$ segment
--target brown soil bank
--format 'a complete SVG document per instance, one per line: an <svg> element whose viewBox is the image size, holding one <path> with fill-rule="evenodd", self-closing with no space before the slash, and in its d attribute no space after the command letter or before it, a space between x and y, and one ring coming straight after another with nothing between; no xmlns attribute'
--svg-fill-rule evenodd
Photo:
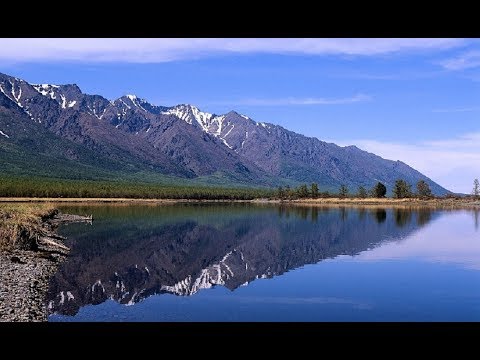
<svg viewBox="0 0 480 360"><path fill-rule="evenodd" d="M238 200L203 200L181 199L158 199L124 198L31 198L27 197L19 198L0 198L0 204L17 203L87 203L91 204L110 203L137 204L167 204L188 203L235 202L265 204L278 204L306 205L359 206L387 206L418 207L425 206L429 207L462 208L480 208L480 199L466 198L441 198L429 199L407 198L403 199L383 198L326 198L286 200L270 199Z"/></svg>
<svg viewBox="0 0 480 360"><path fill-rule="evenodd" d="M0 204L0 321L47 321L47 311L44 300L47 292L49 279L56 271L58 266L68 255L69 249L62 244L62 238L54 233L59 223L66 221L83 221L82 217L71 217L62 215L49 204Z"/></svg>

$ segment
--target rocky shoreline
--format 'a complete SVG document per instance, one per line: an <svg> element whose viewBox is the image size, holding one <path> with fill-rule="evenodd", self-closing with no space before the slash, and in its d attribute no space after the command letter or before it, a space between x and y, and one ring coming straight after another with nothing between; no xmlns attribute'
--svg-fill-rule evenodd
<svg viewBox="0 0 480 360"><path fill-rule="evenodd" d="M31 321L47 321L47 311L44 299L48 289L50 277L56 272L58 266L67 256L59 254L47 254L36 252L20 250L16 250L8 253L0 253L0 321L6 322Z"/></svg>
<svg viewBox="0 0 480 360"><path fill-rule="evenodd" d="M16 249L0 252L0 322L37 322L47 321L48 314L45 299L48 290L50 277L55 274L59 265L68 257L69 249L62 244L62 237L51 232L46 236L39 236L37 242L38 247L34 250L24 250ZM42 228L50 230L55 229L58 224L65 222L91 221L91 217L74 216L66 214L55 213L53 217L44 220Z"/></svg>

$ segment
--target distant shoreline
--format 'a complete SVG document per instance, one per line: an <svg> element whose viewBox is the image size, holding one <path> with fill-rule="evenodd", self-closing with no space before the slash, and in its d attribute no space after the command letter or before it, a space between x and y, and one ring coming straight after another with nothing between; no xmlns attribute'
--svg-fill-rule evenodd
<svg viewBox="0 0 480 360"><path fill-rule="evenodd" d="M455 198L447 199L440 198L434 199L404 198L405 199L383 198L348 198L344 199L336 198L321 198L317 199L307 199L293 200L290 202L303 205L316 205L331 206L335 205L342 206L373 206L377 207L382 206L386 206L390 207L394 206L411 207L431 207L454 208L480 208L480 199L477 200L473 199L453 199Z"/></svg>
<svg viewBox="0 0 480 360"><path fill-rule="evenodd" d="M168 204L191 203L242 203L265 204L299 205L318 206L413 206L443 207L452 208L480 208L480 199L467 198L463 199L447 198L426 199L412 198L397 199L391 198L315 198L298 199L290 200L268 199L236 200L220 199L156 199L134 198L43 198L21 197L0 197L0 203L75 203L102 204L108 203L117 204Z"/></svg>

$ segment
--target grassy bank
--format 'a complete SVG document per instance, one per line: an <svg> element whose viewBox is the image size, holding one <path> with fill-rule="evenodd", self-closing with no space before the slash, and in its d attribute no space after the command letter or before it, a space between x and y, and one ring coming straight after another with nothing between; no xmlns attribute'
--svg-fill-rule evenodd
<svg viewBox="0 0 480 360"><path fill-rule="evenodd" d="M52 215L55 210L52 204L44 203L18 203L14 204L8 203L0 203L0 251L19 249L30 250L35 246L36 238L39 234L43 234L43 220Z"/></svg>

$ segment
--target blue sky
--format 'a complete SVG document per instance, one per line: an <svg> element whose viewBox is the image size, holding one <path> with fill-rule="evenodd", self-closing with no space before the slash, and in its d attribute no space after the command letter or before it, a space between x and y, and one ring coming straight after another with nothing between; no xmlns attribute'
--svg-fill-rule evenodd
<svg viewBox="0 0 480 360"><path fill-rule="evenodd" d="M77 83L85 93L99 94L111 99L127 94L135 94L157 105L193 104L205 111L219 114L235 110L256 120L278 124L299 133L342 145L354 144L363 149L393 160L401 160L414 167L450 190L469 193L475 177L480 178L480 39L0 39L0 71L36 83Z"/></svg>

